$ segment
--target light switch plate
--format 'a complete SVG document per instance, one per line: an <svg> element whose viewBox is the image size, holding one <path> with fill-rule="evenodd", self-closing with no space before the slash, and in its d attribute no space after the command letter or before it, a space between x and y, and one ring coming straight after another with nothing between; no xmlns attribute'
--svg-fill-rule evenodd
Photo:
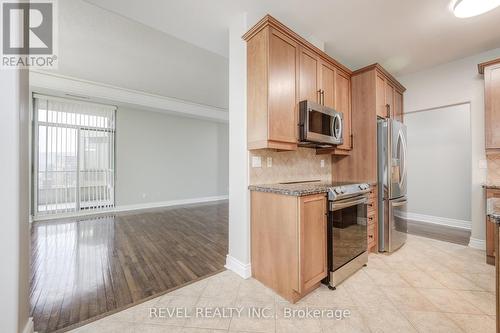
<svg viewBox="0 0 500 333"><path fill-rule="evenodd" d="M262 166L262 160L260 156L253 156L252 159L252 167L255 168L261 168Z"/></svg>
<svg viewBox="0 0 500 333"><path fill-rule="evenodd" d="M267 157L267 166L268 168L272 167L272 157Z"/></svg>
<svg viewBox="0 0 500 333"><path fill-rule="evenodd" d="M324 168L325 166L325 160L321 160L320 164L321 168Z"/></svg>

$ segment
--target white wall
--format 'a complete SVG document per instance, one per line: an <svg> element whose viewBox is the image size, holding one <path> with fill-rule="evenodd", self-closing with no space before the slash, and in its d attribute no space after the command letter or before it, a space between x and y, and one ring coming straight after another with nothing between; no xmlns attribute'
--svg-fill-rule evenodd
<svg viewBox="0 0 500 333"><path fill-rule="evenodd" d="M140 91L171 97L227 109L228 103L228 59L175 38L171 36L88 3L81 0L65 0L58 2L59 10L59 68L56 73Z"/></svg>
<svg viewBox="0 0 500 333"><path fill-rule="evenodd" d="M0 276L0 312L2 316L0 323L0 332L15 333L22 332L28 324L29 310L29 246L30 242L28 214L29 194L28 142L29 138L28 87L28 71L10 70L1 70L0 75L0 153L1 158L0 171L3 177L0 189L1 216L2 228L0 235L0 264L2 268Z"/></svg>
<svg viewBox="0 0 500 333"><path fill-rule="evenodd" d="M247 278L251 276L250 261L250 231L249 208L249 194L248 187L249 181L248 164L247 137L246 74L246 43L240 38L248 29L246 14L235 15L231 23L229 35L229 141L229 251L227 258L226 267L234 271L242 277Z"/></svg>
<svg viewBox="0 0 500 333"><path fill-rule="evenodd" d="M167 201L219 196L226 196L228 192L229 173L228 168L228 124L170 115L142 110L119 107L117 112L116 135L116 203L118 207L148 203L159 203Z"/></svg>
<svg viewBox="0 0 500 333"><path fill-rule="evenodd" d="M408 212L410 218L414 217L418 222L419 216L424 215L424 219L439 221L446 221L450 225L461 227L470 227L471 222L471 147L470 124L470 104L462 104L455 106L447 107L420 112L409 113L404 116L408 131L408 153L407 157L408 173Z"/></svg>
<svg viewBox="0 0 500 333"><path fill-rule="evenodd" d="M404 102L405 111L409 112L466 102L470 102L471 107L472 169L471 206L472 229L471 244L483 248L485 236L485 225L484 221L485 211L484 193L481 185L486 179L486 170L478 168L480 161L485 160L484 137L484 80L478 73L477 68L478 63L500 57L500 49L496 49L472 56L409 75L397 78L407 89Z"/></svg>

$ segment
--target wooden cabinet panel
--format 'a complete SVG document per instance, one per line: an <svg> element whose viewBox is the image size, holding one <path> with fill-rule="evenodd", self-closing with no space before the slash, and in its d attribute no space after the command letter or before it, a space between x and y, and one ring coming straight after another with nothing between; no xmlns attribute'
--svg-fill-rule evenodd
<svg viewBox="0 0 500 333"><path fill-rule="evenodd" d="M268 102L269 114L269 125L268 139L274 141L296 143L298 134L297 123L296 83L297 55L298 51L297 44L287 37L271 28L269 40L269 98Z"/></svg>
<svg viewBox="0 0 500 333"><path fill-rule="evenodd" d="M251 196L251 244L252 276L291 302L295 302L314 289L327 274L327 196L323 194L299 197L252 191Z"/></svg>
<svg viewBox="0 0 500 333"><path fill-rule="evenodd" d="M494 222L493 224L487 216L486 221L486 249L487 263L494 264L494 259L496 254L495 251L494 237L495 227ZM486 199L495 198L500 198L500 190L496 189L486 189Z"/></svg>
<svg viewBox="0 0 500 333"><path fill-rule="evenodd" d="M394 118L399 121L404 122L403 103L403 95L402 93L395 90L394 95Z"/></svg>
<svg viewBox="0 0 500 333"><path fill-rule="evenodd" d="M387 116L392 118L394 115L394 87L386 81L385 92L385 100L387 111Z"/></svg>
<svg viewBox="0 0 500 333"><path fill-rule="evenodd" d="M326 199L325 195L312 195L314 196L301 197L300 200L300 254L301 288L300 292L307 290L314 286L327 276L327 224Z"/></svg>
<svg viewBox="0 0 500 333"><path fill-rule="evenodd" d="M314 101L320 103L320 96L318 84L319 84L318 74L319 62L318 56L306 49L301 47L300 49L299 82L299 101L308 100Z"/></svg>
<svg viewBox="0 0 500 333"><path fill-rule="evenodd" d="M322 96L324 105L331 108L335 108L336 96L336 88L335 84L336 76L336 69L331 65L321 60L319 72L320 76L320 88L323 92Z"/></svg>
<svg viewBox="0 0 500 333"><path fill-rule="evenodd" d="M376 116L385 118L387 117L386 96L386 85L385 78L379 74L377 72L376 79L375 89L376 93Z"/></svg>
<svg viewBox="0 0 500 333"><path fill-rule="evenodd" d="M344 143L336 148L340 149L346 149L348 150L352 148L351 133L351 88L350 77L347 76L339 71L337 71L335 78L335 109L338 111L343 113L344 123Z"/></svg>
<svg viewBox="0 0 500 333"><path fill-rule="evenodd" d="M500 149L500 63L492 66L486 67L484 74L485 80L485 125L486 145L486 149Z"/></svg>

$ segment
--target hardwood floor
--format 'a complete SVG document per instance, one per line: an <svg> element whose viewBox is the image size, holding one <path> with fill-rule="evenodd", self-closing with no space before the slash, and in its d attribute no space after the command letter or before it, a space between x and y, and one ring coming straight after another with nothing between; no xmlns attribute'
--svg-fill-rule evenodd
<svg viewBox="0 0 500 333"><path fill-rule="evenodd" d="M433 239L454 243L467 246L469 243L471 232L467 230L456 228L436 225L427 223L423 223L409 220L408 223L408 233Z"/></svg>
<svg viewBox="0 0 500 333"><path fill-rule="evenodd" d="M228 203L224 202L212 203L160 209L75 220L34 223L32 227L31 281L30 300L36 331L40 333L67 329L91 319L95 319L161 294L167 291L222 270L228 250Z"/></svg>

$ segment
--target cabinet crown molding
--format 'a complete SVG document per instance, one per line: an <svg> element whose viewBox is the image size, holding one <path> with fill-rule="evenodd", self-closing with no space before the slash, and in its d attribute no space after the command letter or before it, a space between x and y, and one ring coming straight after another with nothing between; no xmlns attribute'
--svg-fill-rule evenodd
<svg viewBox="0 0 500 333"><path fill-rule="evenodd" d="M375 64L369 65L367 66L354 71L352 74L354 76L375 69L382 73L395 87L399 92L404 93L407 89L398 81L384 68L378 63L373 63Z"/></svg>
<svg viewBox="0 0 500 333"><path fill-rule="evenodd" d="M500 58L496 59L485 62L478 64L478 70L479 74L484 74L484 71L486 67L498 64L500 64Z"/></svg>
<svg viewBox="0 0 500 333"><path fill-rule="evenodd" d="M267 14L258 22L246 33L242 37L243 40L248 41L263 29L267 27L271 27L278 30L293 39L300 44L308 48L319 55L325 60L334 64L340 69L350 76L352 74L352 70L343 65L339 62L331 57L322 50L315 46L304 38L299 35L269 14Z"/></svg>

